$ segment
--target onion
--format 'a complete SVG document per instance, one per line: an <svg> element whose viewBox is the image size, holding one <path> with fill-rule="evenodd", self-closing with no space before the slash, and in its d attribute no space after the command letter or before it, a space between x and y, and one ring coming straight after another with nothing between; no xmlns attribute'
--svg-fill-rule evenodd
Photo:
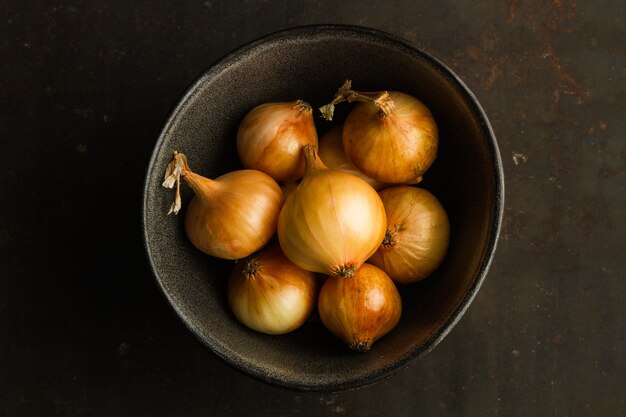
<svg viewBox="0 0 626 417"><path fill-rule="evenodd" d="M379 194L385 206L388 222L388 228L383 242L378 250L368 261L382 269L397 283L413 283L428 277L442 262L446 254L449 242L450 229L448 217L443 207L434 195L425 189L409 186L396 186L381 190Z"/></svg>
<svg viewBox="0 0 626 417"><path fill-rule="evenodd" d="M304 162L301 149L306 144L317 145L317 135L313 119L311 105L301 100L290 102L265 103L254 108L243 119L238 129L237 136L237 148L240 159L244 167L259 170L266 173L279 182L287 182L301 178L304 172Z"/></svg>
<svg viewBox="0 0 626 417"><path fill-rule="evenodd" d="M369 184L376 190L382 189L385 184L371 178L359 171L346 157L343 149L342 134L342 126L340 125L332 128L319 139L319 149L318 154L323 163L330 168L349 173L354 175L362 179Z"/></svg>
<svg viewBox="0 0 626 417"><path fill-rule="evenodd" d="M230 277L227 290L228 298L228 303L233 313L239 321L251 329L268 334L283 334L294 330L306 322L314 308L317 297L317 283L315 274L298 267L286 258L277 244L266 248L257 254L247 259L237 263Z"/></svg>
<svg viewBox="0 0 626 417"><path fill-rule="evenodd" d="M374 342L392 330L397 324L400 318L402 309L401 297L393 282L384 271L370 264L364 264L352 278L329 277L321 288L318 300L318 310L321 321L328 330L348 345L353 350L361 352L369 350Z"/></svg>
<svg viewBox="0 0 626 417"><path fill-rule="evenodd" d="M339 90L332 102L320 109L325 118L332 119L335 104L344 101L359 102L349 113L344 123L342 138L344 150L347 157L359 170L369 177L385 183L396 184L415 184L421 181L423 175L435 160L438 147L438 129L432 114L424 104L413 96L398 91L367 93L352 91L349 79Z"/></svg>
<svg viewBox="0 0 626 417"><path fill-rule="evenodd" d="M283 194L278 184L268 175L256 170L240 170L231 172L212 180L194 173L189 168L186 157L182 153L174 152L174 157L167 167L163 185L169 188L176 186L176 197L169 212L177 214L181 207L180 190L180 176L184 179L196 194L190 202L185 215L185 232L194 246L205 253L219 258L232 260L243 258L261 249L275 233L279 213L283 203Z"/></svg>
<svg viewBox="0 0 626 417"><path fill-rule="evenodd" d="M305 164L305 174L299 185L288 197L280 213L278 224L278 239L283 252L291 261L305 269L330 275L347 277L352 275L376 250L384 236L386 228L386 217L382 203L376 191L364 181L350 174L327 168L319 158L313 146L307 144L304 148Z"/></svg>

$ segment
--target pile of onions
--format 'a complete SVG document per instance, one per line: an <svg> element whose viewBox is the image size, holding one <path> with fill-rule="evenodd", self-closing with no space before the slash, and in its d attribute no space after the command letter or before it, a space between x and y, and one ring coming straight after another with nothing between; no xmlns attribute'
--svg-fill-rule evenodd
<svg viewBox="0 0 626 417"><path fill-rule="evenodd" d="M206 254L225 260L237 260L229 280L226 297L234 318L251 329L268 334L281 334L293 331L303 325L317 306L321 324L354 351L368 351L375 342L394 329L401 317L402 297L396 285L417 282L431 275L444 260L449 242L450 228L445 210L433 194L415 186L435 160L438 146L438 128L428 108L413 96L400 92L362 93L352 90L349 80L339 90L332 102L320 109L326 119L331 121L335 105L344 101L358 103L349 113L344 123L333 126L318 140L310 104L300 100L259 104L244 117L237 132L237 151L244 169L227 173L215 179L208 179L192 172L184 154L176 152L167 167L163 186L177 190L170 212L176 213L181 209L180 186L182 178L196 193L185 211L185 233L194 246Z"/></svg>

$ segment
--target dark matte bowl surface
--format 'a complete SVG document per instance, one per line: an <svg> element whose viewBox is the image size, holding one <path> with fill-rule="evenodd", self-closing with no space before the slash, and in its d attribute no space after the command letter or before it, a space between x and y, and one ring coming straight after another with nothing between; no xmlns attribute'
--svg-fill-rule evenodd
<svg viewBox="0 0 626 417"><path fill-rule="evenodd" d="M459 78L441 62L407 42L389 34L359 27L322 25L302 27L275 33L241 48L211 67L189 90L175 109L156 144L147 172L143 213L145 244L158 283L177 314L202 343L218 356L244 373L272 384L303 390L342 390L370 384L421 358L439 342L458 321L478 291L493 257L502 217L504 187L501 162L495 138L484 112L474 96ZM174 150L184 151L194 172L212 178L241 167L236 154L235 135L238 124L250 109L263 102L303 99L317 108L331 99L339 86L348 78L353 80L353 88L364 91L399 90L416 96L431 109L440 129L440 147L437 160L426 174L422 186L433 192L446 208L451 221L451 244L443 265L429 279L417 284L399 287L403 298L403 314L399 325L364 354L354 354L314 320L288 335L268 336L251 331L236 321L225 302L226 282L234 263L213 259L195 249L184 236L183 215L165 216L173 197L172 191L161 187L164 170ZM344 104L337 108L336 121L343 119L352 105ZM317 122L320 137L332 124L319 118ZM192 196L188 188L183 186L183 211Z"/></svg>

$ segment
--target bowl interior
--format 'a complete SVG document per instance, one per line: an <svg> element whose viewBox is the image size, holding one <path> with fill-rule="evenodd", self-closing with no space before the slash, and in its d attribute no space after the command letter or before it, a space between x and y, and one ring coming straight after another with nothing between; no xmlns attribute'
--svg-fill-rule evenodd
<svg viewBox="0 0 626 417"><path fill-rule="evenodd" d="M300 389L343 389L371 383L418 358L434 347L457 321L471 301L486 272L495 247L502 211L502 169L495 141L487 120L472 94L452 72L437 60L398 38L368 29L339 26L314 26L283 31L248 45L228 56L210 69L192 86L173 113L156 145L147 174L144 201L144 231L147 251L158 282L177 313L194 334L217 355L247 374L274 384ZM446 208L451 222L451 243L445 262L431 277L418 284L399 287L403 297L403 314L399 325L364 354L352 353L317 321L311 321L289 335L267 336L249 330L236 321L225 302L226 282L234 263L214 259L196 250L185 237L182 214L166 216L174 194L160 185L173 150L184 151L194 172L213 178L241 167L236 154L235 135L239 122L249 110L260 103L303 99L317 108L331 99L339 86L348 78L353 80L353 88L366 91L393 90L404 91L422 100L432 111L440 129L440 147L437 160L427 173L421 185L434 193ZM334 123L316 120L319 135L344 118L352 105L338 105ZM183 186L183 209L193 195Z"/></svg>

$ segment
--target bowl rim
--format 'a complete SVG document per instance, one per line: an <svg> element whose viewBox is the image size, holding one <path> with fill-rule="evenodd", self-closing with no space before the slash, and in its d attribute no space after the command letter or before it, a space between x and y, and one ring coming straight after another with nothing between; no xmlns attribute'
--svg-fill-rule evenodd
<svg viewBox="0 0 626 417"><path fill-rule="evenodd" d="M411 365L429 353L443 340L462 318L477 294L485 279L494 257L502 225L504 210L505 183L503 165L495 134L488 118L477 98L465 83L449 66L429 52L404 38L385 31L364 26L344 24L310 24L278 30L262 36L243 44L210 64L188 87L185 92L175 103L155 143L145 172L142 205L142 237L149 264L160 291L186 327L200 344L210 352L243 374L268 384L298 391L334 392L360 388L380 381ZM438 69L443 76L449 79L464 96L466 101L480 121L484 136L488 137L487 146L493 170L495 190L491 216L491 226L481 263L471 286L439 330L432 335L423 345L408 352L389 365L379 369L361 378L348 378L341 381L323 384L311 384L282 379L272 374L264 373L257 367L251 368L243 363L233 359L209 343L189 324L186 316L166 289L155 263L148 233L148 208L151 180L158 155L170 130L179 114L198 90L209 78L217 75L247 53L276 41L305 36L316 36L340 33L346 35L361 35L373 40L388 42L406 49Z"/></svg>

